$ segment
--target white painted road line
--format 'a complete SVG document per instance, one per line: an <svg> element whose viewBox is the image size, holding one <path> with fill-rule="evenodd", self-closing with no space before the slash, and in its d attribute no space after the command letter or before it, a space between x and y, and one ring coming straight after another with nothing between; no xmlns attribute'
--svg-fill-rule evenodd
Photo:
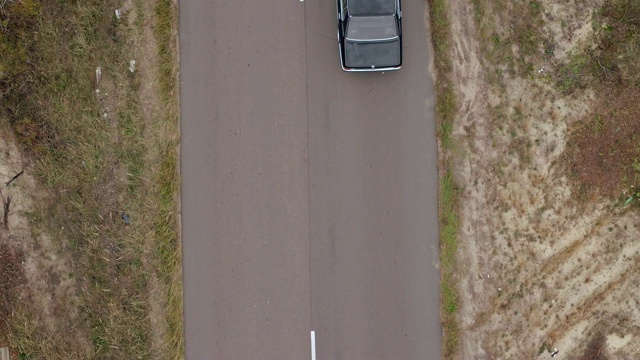
<svg viewBox="0 0 640 360"><path fill-rule="evenodd" d="M311 358L312 360L316 360L316 356L315 339L315 331L311 331Z"/></svg>

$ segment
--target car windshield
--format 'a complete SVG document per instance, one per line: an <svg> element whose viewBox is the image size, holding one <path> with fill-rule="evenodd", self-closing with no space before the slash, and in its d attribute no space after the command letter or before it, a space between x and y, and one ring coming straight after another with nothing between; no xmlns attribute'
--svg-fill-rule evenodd
<svg viewBox="0 0 640 360"><path fill-rule="evenodd" d="M374 16L352 17L349 19L346 37L348 41L360 41L364 42L377 41L387 41L395 39L398 37L397 28L394 15L390 15L388 16Z"/></svg>

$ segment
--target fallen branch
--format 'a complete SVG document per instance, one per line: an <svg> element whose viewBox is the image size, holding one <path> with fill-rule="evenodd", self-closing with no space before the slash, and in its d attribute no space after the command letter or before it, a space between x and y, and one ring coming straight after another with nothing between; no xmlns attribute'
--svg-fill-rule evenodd
<svg viewBox="0 0 640 360"><path fill-rule="evenodd" d="M10 180L5 183L5 186L8 186L21 175L24 173L24 169L22 170L11 178Z"/></svg>
<svg viewBox="0 0 640 360"><path fill-rule="evenodd" d="M598 64L601 68L603 72L605 77L612 75L609 73L614 73L615 71L606 67L601 63L599 58L596 58L596 60Z"/></svg>
<svg viewBox="0 0 640 360"><path fill-rule="evenodd" d="M3 226L5 230L9 230L8 220L10 204L11 202L11 195L7 196L6 201L3 198L4 206L4 214L3 219L4 224Z"/></svg>
<svg viewBox="0 0 640 360"><path fill-rule="evenodd" d="M4 230L9 230L8 218L9 216L10 207L11 199L11 195L7 195L6 200L0 189L0 196L2 199L4 211L3 218L3 226Z"/></svg>

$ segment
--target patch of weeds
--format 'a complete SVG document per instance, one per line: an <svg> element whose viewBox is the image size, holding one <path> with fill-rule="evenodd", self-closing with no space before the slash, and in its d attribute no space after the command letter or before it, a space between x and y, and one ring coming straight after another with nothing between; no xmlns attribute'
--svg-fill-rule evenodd
<svg viewBox="0 0 640 360"><path fill-rule="evenodd" d="M538 355L540 355L545 351L549 351L549 346L545 340L540 346L538 350Z"/></svg>
<svg viewBox="0 0 640 360"><path fill-rule="evenodd" d="M144 121L140 118L138 101L134 95L137 91L138 87L137 80L131 80L132 93L128 97L125 104L117 112L118 124L118 128L121 144L116 150L116 155L119 161L125 165L128 179L127 184L127 191L131 194L136 193L142 184L142 178L145 167L145 157L147 150L144 140Z"/></svg>
<svg viewBox="0 0 640 360"><path fill-rule="evenodd" d="M540 1L512 1L498 0L494 1L480 0L473 0L474 10L474 19L479 31L486 59L498 68L513 74L532 74L534 70L533 60L537 56L553 53L554 43L539 30L543 28L542 7Z"/></svg>
<svg viewBox="0 0 640 360"><path fill-rule="evenodd" d="M489 61L495 64L505 64L512 63L513 59L511 49L512 44L509 39L504 36L493 24L495 17L494 13L491 11L492 7L491 3L484 0L472 0L473 7L474 11L473 16L476 27L478 31L480 40L484 48L486 49L485 56ZM495 71L489 72L489 82L495 85L501 81L502 67L496 67Z"/></svg>
<svg viewBox="0 0 640 360"><path fill-rule="evenodd" d="M26 83L34 81L29 75L34 66L29 60L30 53L33 46L33 37L29 35L29 30L34 26L41 11L41 7L39 2L35 0L26 0L22 1L4 1L0 7L0 53L2 53L2 57L0 57L0 96L20 88L24 87Z"/></svg>
<svg viewBox="0 0 640 360"><path fill-rule="evenodd" d="M158 54L160 58L160 82L162 90L162 95L164 103L169 103L175 101L177 95L176 90L175 78L176 72L175 43L172 30L177 20L176 17L177 11L172 0L158 0L155 6L155 16L157 20L154 30L155 36L158 42Z"/></svg>
<svg viewBox="0 0 640 360"><path fill-rule="evenodd" d="M19 298L19 288L25 281L22 264L23 255L7 244L0 242L0 319L6 319L10 317L12 310L15 306L16 302ZM0 337L7 332L6 321L0 321ZM8 231L0 228L0 232ZM4 225L1 220L0 224Z"/></svg>
<svg viewBox="0 0 640 360"><path fill-rule="evenodd" d="M436 107L436 111L439 116L440 122L439 120L438 134L444 148L449 149L452 145L452 140L451 136L453 128L453 119L456 109L456 100L452 87L448 86L440 90Z"/></svg>
<svg viewBox="0 0 640 360"><path fill-rule="evenodd" d="M450 59L451 38L450 31L450 25L448 17L448 10L446 1L440 0L429 0L429 6L432 36L435 53L435 64L438 76L436 83L436 109L438 125L438 134L443 147L448 148L451 144L451 132L453 128L453 120L457 106L455 96L452 85L449 78L452 69Z"/></svg>
<svg viewBox="0 0 640 360"><path fill-rule="evenodd" d="M587 56L583 55L572 55L568 63L561 67L555 76L557 86L561 92L568 94L579 88L584 89L589 84L590 76L594 71L590 68L593 64Z"/></svg>
<svg viewBox="0 0 640 360"><path fill-rule="evenodd" d="M576 359L581 360L606 360L609 358L607 349L606 340L605 336L599 332L592 337L587 346L583 354Z"/></svg>
<svg viewBox="0 0 640 360"><path fill-rule="evenodd" d="M604 124L602 116L600 114L596 114L593 121L594 125L594 130L596 133L600 133L604 128Z"/></svg>
<svg viewBox="0 0 640 360"><path fill-rule="evenodd" d="M594 56L597 63L597 73L603 82L627 82L640 87L640 65L637 60L640 53L640 22L636 19L640 18L640 2L629 0L607 0L601 7L596 20L601 26L600 41L594 52Z"/></svg>
<svg viewBox="0 0 640 360"><path fill-rule="evenodd" d="M485 9L481 0L471 0L471 2L473 6L474 14L474 18L477 20L482 20L485 15L485 13L486 9Z"/></svg>

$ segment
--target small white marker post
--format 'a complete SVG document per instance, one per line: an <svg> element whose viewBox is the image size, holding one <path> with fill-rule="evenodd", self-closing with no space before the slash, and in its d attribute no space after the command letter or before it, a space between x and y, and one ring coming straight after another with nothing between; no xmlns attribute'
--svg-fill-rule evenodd
<svg viewBox="0 0 640 360"><path fill-rule="evenodd" d="M315 335L315 331L311 331L311 358L312 360L316 360L316 354Z"/></svg>

